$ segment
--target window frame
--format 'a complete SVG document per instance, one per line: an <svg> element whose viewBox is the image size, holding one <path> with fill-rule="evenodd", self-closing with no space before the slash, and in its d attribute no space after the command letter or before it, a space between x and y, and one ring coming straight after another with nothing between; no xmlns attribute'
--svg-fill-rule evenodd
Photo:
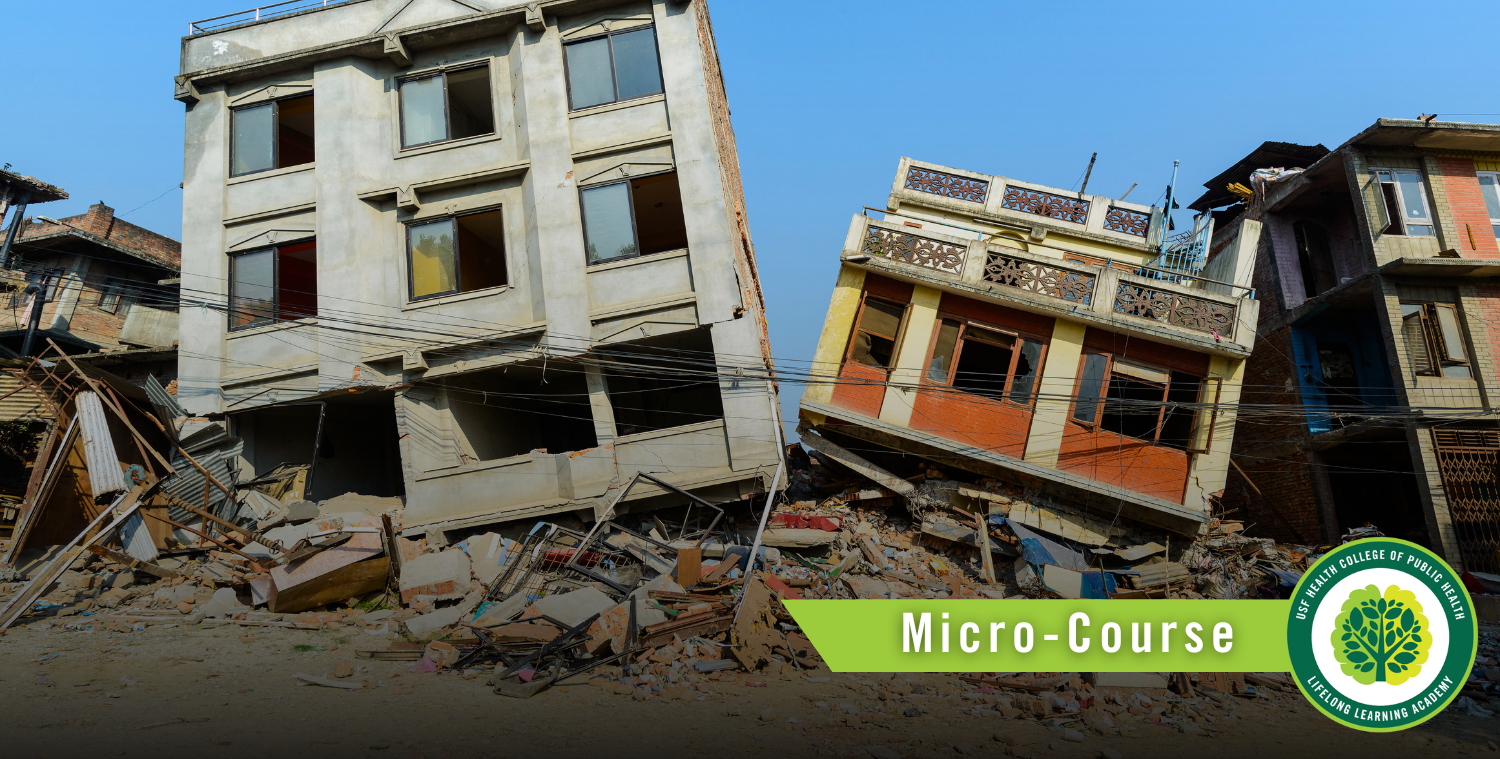
<svg viewBox="0 0 1500 759"><path fill-rule="evenodd" d="M1417 307L1417 311L1410 313L1402 313L1402 343L1407 347L1408 361L1412 375L1418 377L1433 377L1455 379L1474 379L1474 363L1469 344L1460 315L1458 304L1432 301L1398 302L1401 307ZM1425 371L1419 370L1412 358L1406 335L1406 320L1417 316L1420 331L1431 368ZM1439 309L1447 309L1451 314L1462 344L1460 348L1464 357L1462 361L1452 358L1450 352L1451 347L1443 336L1442 327L1438 313ZM1444 371L1445 367L1466 367L1469 372L1468 376L1449 376Z"/></svg>
<svg viewBox="0 0 1500 759"><path fill-rule="evenodd" d="M70 269L66 267L40 267L29 270L22 268L25 273L24 283L12 292L11 309L23 307L26 301L25 287L31 284L41 284L43 277L47 278L45 287L41 287L42 304L55 302L58 290L61 288L63 279L70 273Z"/></svg>
<svg viewBox="0 0 1500 759"><path fill-rule="evenodd" d="M1158 414L1151 440L1113 433L1160 447L1183 451L1189 454L1206 454L1212 447L1213 428L1219 414L1219 403L1223 390L1223 377L1205 375L1199 378L1198 407L1194 409L1186 445L1180 447L1161 443L1160 436L1165 426L1170 395L1176 374L1196 375L1167 366L1141 361L1127 357L1125 361L1150 369L1165 372L1168 378L1164 383L1133 377L1134 381L1162 389ZM1101 432L1105 404L1118 360L1117 355L1107 351L1086 349L1080 355L1072 396L1068 407L1067 422L1080 426L1092 432ZM1089 355L1105 356L1106 363L1096 402L1096 415L1091 423L1076 418L1077 407L1080 400L1084 366ZM1212 387L1213 401L1204 401Z"/></svg>
<svg viewBox="0 0 1500 759"><path fill-rule="evenodd" d="M1049 340L1041 335L1029 331L995 325L948 312L938 311L921 370L920 383L950 388L955 391L1028 410L1033 410L1039 394L1039 386L1049 347ZM1016 337L1016 343L1011 347L1012 355L1006 374L1003 388L995 396L954 387L958 365L963 353L964 342L971 326L978 329ZM1026 338L1040 343L1041 347L1029 402L1024 404L1011 399L1016 375L1015 370L1022 354L1021 347ZM944 320L957 321L961 326L955 338L955 347L943 383L932 379L928 375ZM976 337L979 342L998 347L995 343Z"/></svg>
<svg viewBox="0 0 1500 759"><path fill-rule="evenodd" d="M499 132L499 118L495 111L496 105L493 68L489 58L441 67L435 70L403 75L396 77L396 111L398 119L398 149L402 151L422 148L443 143L493 136ZM459 138L452 137L448 75L482 67L490 70L486 79L489 85L492 128L490 132ZM407 83L438 77L442 78L443 96L444 138L409 145L405 143L404 95L401 88Z"/></svg>
<svg viewBox="0 0 1500 759"><path fill-rule="evenodd" d="M300 322L318 317L305 315L290 319L281 319L282 305L280 295L280 250L285 247L302 244L310 241L316 243L316 236L307 236L241 251L230 251L227 255L229 259L228 296L226 304L226 316L229 321L228 332L238 332L277 324L283 322ZM272 250L272 284L271 313L269 317L238 326L233 325L235 310L235 258Z"/></svg>
<svg viewBox="0 0 1500 759"><path fill-rule="evenodd" d="M118 314L124 302L125 280L114 277L110 277L105 280L94 307L106 313ZM115 296L113 303L106 303L106 299L111 295Z"/></svg>
<svg viewBox="0 0 1500 759"><path fill-rule="evenodd" d="M908 318L911 304L862 290L860 303L855 315L846 343L842 365L855 365L883 370L888 378L895 366L878 367L853 360L852 356L856 341L857 334L861 331L860 326L867 302L872 299L900 308L901 314L895 336L888 338L893 341L892 364L898 359L903 335L908 324ZM887 336L871 332L869 333L884 338Z"/></svg>
<svg viewBox="0 0 1500 759"><path fill-rule="evenodd" d="M307 97L314 97L315 93L309 90L264 101L260 101L230 108L229 129L229 148L226 152L228 156L229 166L229 178L234 179L289 168L281 165L280 140L277 135L280 119L279 111L281 102ZM272 109L272 167L239 173L234 173L233 169L235 164L234 113L266 106L270 105ZM314 160L303 164L297 164L296 167L307 167L316 165L316 154ZM316 129L316 106L314 102L314 127Z"/></svg>
<svg viewBox="0 0 1500 759"><path fill-rule="evenodd" d="M633 188L628 187L631 182L663 175L678 173L677 166L665 170L636 175L632 174L616 180L579 186L577 192L580 215L580 225L583 233L585 262L586 268L670 252L664 251L649 254L641 252L641 242ZM627 184L627 201L630 213L632 238L636 251L634 255L623 255L592 261L588 257L588 246L589 242L587 216L584 210L583 193L619 184ZM682 191L679 180L678 191L680 197ZM686 217L686 208L684 203L684 221Z"/></svg>
<svg viewBox="0 0 1500 759"><path fill-rule="evenodd" d="M510 246L506 244L503 253L506 272L506 284L492 287L482 288L465 292L462 288L462 273L460 261L462 254L457 232L457 220L462 217L501 211L502 245L507 241L509 227L503 215L503 203L479 208L453 212L417 219L410 219L402 222L403 243L405 250L408 303L418 303L440 298L483 292L487 290L499 291L510 287L509 268ZM441 221L452 221L454 225L454 259L455 289L418 297L414 295L414 273L412 267L411 228Z"/></svg>
<svg viewBox="0 0 1500 759"><path fill-rule="evenodd" d="M1476 177L1486 177L1491 178L1496 192L1497 200L1500 200L1500 171L1476 171ZM1491 216L1490 220L1492 227L1492 233L1498 238L1500 238L1500 216ZM1481 196L1483 196L1483 185L1481 182Z"/></svg>
<svg viewBox="0 0 1500 759"><path fill-rule="evenodd" d="M654 21L647 24L609 31L564 41L562 45L565 87L569 113L665 95L665 83L664 70L661 63L659 38L655 33L656 27ZM614 100L581 107L573 107L571 70L568 60L567 47L596 40L649 29L652 32L658 76L661 81L661 91L623 99L619 98L619 86L614 54L613 40L609 38L609 62Z"/></svg>
<svg viewBox="0 0 1500 759"><path fill-rule="evenodd" d="M1375 181L1376 189L1385 210L1387 225L1378 233L1417 237L1436 237L1438 226L1428 194L1429 190L1424 171L1420 169L1404 169L1377 167L1372 167L1368 170ZM1415 226L1426 226L1432 229L1432 234L1412 235L1409 228L1414 225L1406 214L1406 199L1400 182L1396 177L1402 174L1416 175L1420 190L1420 199L1425 215ZM1391 210L1385 196L1385 183L1381 177L1381 173L1388 173L1391 177L1390 184L1394 191L1398 208ZM1399 218L1400 232L1388 232L1398 223Z"/></svg>

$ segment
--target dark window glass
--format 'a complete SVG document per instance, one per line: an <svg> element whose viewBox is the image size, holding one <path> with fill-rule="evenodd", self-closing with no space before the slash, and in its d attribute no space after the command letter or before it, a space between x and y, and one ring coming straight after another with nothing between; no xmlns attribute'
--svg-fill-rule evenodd
<svg viewBox="0 0 1500 759"><path fill-rule="evenodd" d="M292 320L317 316L317 265L315 240L297 243L231 256L229 307L230 328L235 329L268 323L278 320Z"/></svg>
<svg viewBox="0 0 1500 759"><path fill-rule="evenodd" d="M485 64L449 72L400 82L402 146L409 147L494 133L494 115L489 65Z"/></svg>
<svg viewBox="0 0 1500 759"><path fill-rule="evenodd" d="M998 397L1003 397L1014 358L1014 347L1016 340L1014 336L995 333L971 327L966 331L952 385L957 388Z"/></svg>
<svg viewBox="0 0 1500 759"><path fill-rule="evenodd" d="M1201 396L1203 378L1184 373L1173 371L1166 399L1167 405L1157 442L1162 445L1180 449L1189 449L1192 439L1196 408Z"/></svg>
<svg viewBox="0 0 1500 759"><path fill-rule="evenodd" d="M684 249L688 244L683 205L676 172L671 172L613 184L587 188L580 191L588 262L592 263L637 255L644 255Z"/></svg>
<svg viewBox="0 0 1500 759"><path fill-rule="evenodd" d="M1024 339L1021 342L1020 354L1017 359L1009 399L1014 402L1029 405L1033 398L1033 390L1040 367L1042 345L1038 340Z"/></svg>
<svg viewBox="0 0 1500 759"><path fill-rule="evenodd" d="M305 96L277 102L277 142L278 156L277 167L281 168L312 163L315 155L314 108L314 100L312 96Z"/></svg>
<svg viewBox="0 0 1500 759"><path fill-rule="evenodd" d="M1085 354L1073 418L1086 424L1093 424L1096 420L1109 357L1102 354Z"/></svg>
<svg viewBox="0 0 1500 759"><path fill-rule="evenodd" d="M411 295L412 300L458 292L467 292L503 286L508 282L503 234L502 211L496 210L408 226L408 241L410 263Z"/></svg>
<svg viewBox="0 0 1500 759"><path fill-rule="evenodd" d="M645 27L565 45L565 52L568 77L570 108L574 110L656 94L663 91L653 27Z"/></svg>
<svg viewBox="0 0 1500 759"><path fill-rule="evenodd" d="M958 334L962 325L958 322L944 319L941 323L927 374L928 379L934 382L946 384L948 380L954 352L957 347Z"/></svg>

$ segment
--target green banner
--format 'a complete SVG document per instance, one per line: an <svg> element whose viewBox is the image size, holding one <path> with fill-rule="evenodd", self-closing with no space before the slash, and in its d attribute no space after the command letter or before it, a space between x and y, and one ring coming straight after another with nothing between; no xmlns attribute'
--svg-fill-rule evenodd
<svg viewBox="0 0 1500 759"><path fill-rule="evenodd" d="M1290 667L1286 630L1292 602L1273 600L1110 600L1023 599L979 600L880 599L876 600L787 600L784 604L834 672L1286 672Z"/></svg>

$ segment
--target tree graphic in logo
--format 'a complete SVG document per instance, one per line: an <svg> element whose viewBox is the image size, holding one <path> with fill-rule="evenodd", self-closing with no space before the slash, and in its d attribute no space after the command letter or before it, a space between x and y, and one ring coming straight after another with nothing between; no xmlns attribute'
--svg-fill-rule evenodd
<svg viewBox="0 0 1500 759"><path fill-rule="evenodd" d="M1398 685L1417 675L1428 657L1432 642L1427 626L1428 620L1414 594L1395 585L1388 586L1383 596L1378 587L1373 584L1352 592L1341 608L1332 637L1335 655L1344 673L1364 685L1380 682Z"/></svg>

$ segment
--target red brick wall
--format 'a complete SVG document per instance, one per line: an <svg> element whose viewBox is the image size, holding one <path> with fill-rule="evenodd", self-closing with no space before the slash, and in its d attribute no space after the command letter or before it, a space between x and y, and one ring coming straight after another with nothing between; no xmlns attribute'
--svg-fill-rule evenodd
<svg viewBox="0 0 1500 759"><path fill-rule="evenodd" d="M887 373L885 369L851 362L843 365L839 375L840 384L836 385L832 397L833 405L878 419L886 387Z"/></svg>
<svg viewBox="0 0 1500 759"><path fill-rule="evenodd" d="M947 388L923 389L917 392L909 426L959 443L1017 459L1023 458L1032 415L1029 410L995 400Z"/></svg>
<svg viewBox="0 0 1500 759"><path fill-rule="evenodd" d="M1491 358L1496 372L1500 375L1500 351L1495 350L1495 346L1500 346L1500 285L1491 284L1475 285L1477 306L1483 321L1482 325L1476 324L1471 320L1469 324L1470 329L1482 328L1486 331L1491 345Z"/></svg>
<svg viewBox="0 0 1500 759"><path fill-rule="evenodd" d="M1463 257L1488 258L1500 258L1500 251L1477 179L1474 162L1467 158L1436 157L1436 162L1458 238L1454 245Z"/></svg>
<svg viewBox="0 0 1500 759"><path fill-rule="evenodd" d="M99 237L141 253L172 269L180 268L181 248L180 242L114 217L114 210L100 202L91 206L85 214L57 219L65 225L54 225L33 220L20 231L19 238L33 237L65 231L71 228Z"/></svg>
<svg viewBox="0 0 1500 759"><path fill-rule="evenodd" d="M1175 503L1182 503L1188 472L1188 454L1182 451L1157 445L1097 428L1092 430L1069 421L1065 427L1057 468L1099 481Z"/></svg>
<svg viewBox="0 0 1500 759"><path fill-rule="evenodd" d="M1281 542L1313 544L1322 542L1321 522L1314 494L1310 468L1305 456L1263 461L1257 464L1244 466L1245 474L1260 491L1259 496L1239 472L1231 471L1222 502L1230 519L1244 520L1256 535L1272 537Z"/></svg>

